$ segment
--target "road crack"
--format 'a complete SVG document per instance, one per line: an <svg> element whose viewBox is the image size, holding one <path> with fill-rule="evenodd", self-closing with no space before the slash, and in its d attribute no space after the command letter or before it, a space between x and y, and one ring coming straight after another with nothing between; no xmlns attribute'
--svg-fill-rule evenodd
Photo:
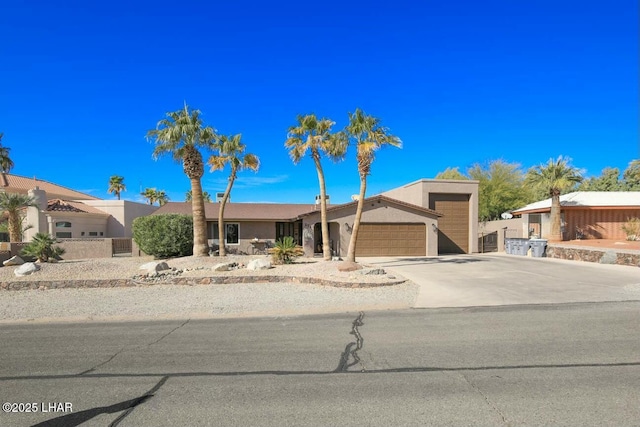
<svg viewBox="0 0 640 427"><path fill-rule="evenodd" d="M472 389L482 397L485 402L494 412L498 414L501 419L502 423L508 426L511 425L504 414L489 398L479 387L468 379L464 374L461 373L459 374Z"/></svg>
<svg viewBox="0 0 640 427"><path fill-rule="evenodd" d="M341 354L339 363L334 372L346 372L352 366L360 364L361 372L365 372L366 369L357 352L363 348L364 340L359 330L359 327L364 325L363 319L365 314L361 311L354 321L352 323L352 329L350 333L355 336L356 340L355 342L351 342L346 345L345 349ZM353 361L349 364L350 355Z"/></svg>
<svg viewBox="0 0 640 427"><path fill-rule="evenodd" d="M77 374L79 376L85 375L94 371L107 364L113 360L122 353L126 351L134 351L138 350L142 348L147 348L158 343L176 331L184 326L189 323L190 319L188 319L181 324L177 326L154 341L143 345L139 345L132 348L128 348L124 347L112 355L106 360L96 365L91 368Z"/></svg>

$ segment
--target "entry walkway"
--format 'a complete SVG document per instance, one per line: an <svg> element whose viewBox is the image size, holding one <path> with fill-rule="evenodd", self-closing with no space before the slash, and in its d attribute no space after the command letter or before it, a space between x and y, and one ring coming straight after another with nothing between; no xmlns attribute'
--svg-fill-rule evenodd
<svg viewBox="0 0 640 427"><path fill-rule="evenodd" d="M420 290L413 307L420 308L486 306L526 304L542 304L640 300L640 268L627 266L605 265L583 262L500 254L475 254L433 257L360 258L359 262L381 267L400 275L419 285Z"/></svg>

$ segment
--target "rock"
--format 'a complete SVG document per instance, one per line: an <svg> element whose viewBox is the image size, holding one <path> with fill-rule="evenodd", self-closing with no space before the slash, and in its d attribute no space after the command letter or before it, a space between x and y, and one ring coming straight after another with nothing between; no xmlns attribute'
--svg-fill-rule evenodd
<svg viewBox="0 0 640 427"><path fill-rule="evenodd" d="M362 269L362 266L354 262L346 261L344 261L337 266L338 270L344 272L354 271Z"/></svg>
<svg viewBox="0 0 640 427"><path fill-rule="evenodd" d="M142 270L146 270L148 274L149 273L155 273L166 270L170 270L170 268L167 263L163 261L161 262L152 261L144 264L140 266L141 271Z"/></svg>
<svg viewBox="0 0 640 427"><path fill-rule="evenodd" d="M29 275L39 270L40 268L38 265L32 262L28 262L30 263L25 263L21 265L14 270L14 274L17 276L24 276Z"/></svg>
<svg viewBox="0 0 640 427"><path fill-rule="evenodd" d="M226 263L219 263L213 266L212 269L214 271L229 271L237 267L237 263L233 262L228 262Z"/></svg>
<svg viewBox="0 0 640 427"><path fill-rule="evenodd" d="M360 274L365 275L385 275L386 273L385 269L379 268L366 268L368 269L363 269L357 272Z"/></svg>
<svg viewBox="0 0 640 427"><path fill-rule="evenodd" d="M333 256L331 260L334 261L342 261L343 259L341 257L337 256Z"/></svg>
<svg viewBox="0 0 640 427"><path fill-rule="evenodd" d="M260 258L252 260L248 263L246 268L249 270L258 270L267 269L271 268L271 261L267 259Z"/></svg>
<svg viewBox="0 0 640 427"><path fill-rule="evenodd" d="M4 261L3 264L5 266L16 266L24 264L24 260L18 256L16 255Z"/></svg>
<svg viewBox="0 0 640 427"><path fill-rule="evenodd" d="M616 264L617 258L617 254L613 251L606 251L601 258L599 262L602 264Z"/></svg>

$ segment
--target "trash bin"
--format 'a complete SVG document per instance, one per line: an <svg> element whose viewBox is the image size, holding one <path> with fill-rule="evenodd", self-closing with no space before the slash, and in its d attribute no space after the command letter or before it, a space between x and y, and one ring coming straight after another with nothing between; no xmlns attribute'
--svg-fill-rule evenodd
<svg viewBox="0 0 640 427"><path fill-rule="evenodd" d="M514 255L526 256L529 249L529 239L523 238L516 238L514 239L513 240L513 247L512 251Z"/></svg>
<svg viewBox="0 0 640 427"><path fill-rule="evenodd" d="M529 241L530 243L533 257L545 257L546 255L547 240L545 239L532 239Z"/></svg>
<svg viewBox="0 0 640 427"><path fill-rule="evenodd" d="M505 238L505 253L508 254L513 254L513 239L511 238Z"/></svg>

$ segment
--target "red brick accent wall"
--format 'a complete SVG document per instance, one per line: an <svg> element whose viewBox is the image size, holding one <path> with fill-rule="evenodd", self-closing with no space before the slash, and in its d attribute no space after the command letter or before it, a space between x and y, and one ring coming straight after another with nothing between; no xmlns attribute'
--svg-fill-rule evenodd
<svg viewBox="0 0 640 427"><path fill-rule="evenodd" d="M640 217L640 209L566 209L564 212L568 236L570 240L576 239L576 229L579 228L583 230L585 239L626 239L626 235L622 229L622 225L629 219L635 217Z"/></svg>

